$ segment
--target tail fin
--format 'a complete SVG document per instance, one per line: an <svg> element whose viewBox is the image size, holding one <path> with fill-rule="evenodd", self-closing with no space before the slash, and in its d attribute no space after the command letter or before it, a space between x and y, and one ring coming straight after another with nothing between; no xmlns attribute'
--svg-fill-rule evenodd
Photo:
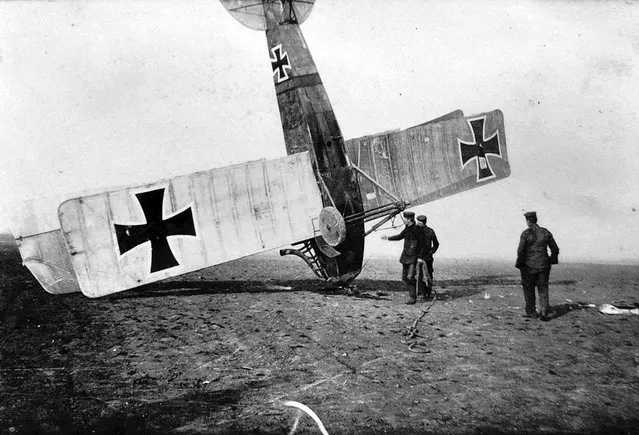
<svg viewBox="0 0 639 435"><path fill-rule="evenodd" d="M300 24L304 22L310 14L316 0L220 0L223 5L232 16L238 21L247 27L254 30L263 31L267 28L264 5L267 3L281 3L282 7L282 14L279 18L282 22Z"/></svg>

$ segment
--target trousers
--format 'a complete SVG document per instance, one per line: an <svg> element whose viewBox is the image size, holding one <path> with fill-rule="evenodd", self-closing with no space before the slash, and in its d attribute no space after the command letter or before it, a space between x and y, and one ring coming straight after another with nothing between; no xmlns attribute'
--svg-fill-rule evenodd
<svg viewBox="0 0 639 435"><path fill-rule="evenodd" d="M549 299L549 280L550 268L542 270L532 270L527 267L520 268L525 303L525 310L527 315L534 315L536 311L536 300L535 289L536 287L539 294L540 309L539 311L541 316L547 316L550 310Z"/></svg>
<svg viewBox="0 0 639 435"><path fill-rule="evenodd" d="M416 286L417 282L416 277L417 266L417 262L406 264L402 264L402 280L406 285L408 290L409 296L410 301L416 301L417 296L416 293Z"/></svg>

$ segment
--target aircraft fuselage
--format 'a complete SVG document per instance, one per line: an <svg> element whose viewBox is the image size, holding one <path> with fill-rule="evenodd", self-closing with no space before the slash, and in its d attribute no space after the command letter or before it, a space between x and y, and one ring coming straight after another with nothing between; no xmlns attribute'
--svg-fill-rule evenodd
<svg viewBox="0 0 639 435"><path fill-rule="evenodd" d="M364 247L364 220L361 216L363 212L363 204L357 176L347 158L342 134L327 94L295 16L283 16L280 2L264 2L266 25L266 34L275 87L287 152L291 154L310 150L324 206L336 208L345 220L345 230L343 239L334 249L319 237L309 242L329 280L345 285L358 275L362 267Z"/></svg>

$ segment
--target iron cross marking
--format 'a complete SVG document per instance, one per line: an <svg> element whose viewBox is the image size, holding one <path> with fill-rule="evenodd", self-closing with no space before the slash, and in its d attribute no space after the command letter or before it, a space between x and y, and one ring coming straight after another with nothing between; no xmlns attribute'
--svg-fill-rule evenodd
<svg viewBox="0 0 639 435"><path fill-rule="evenodd" d="M282 44L279 44L271 49L272 57L270 58L273 71L273 75L277 75L277 84L282 83L290 78L286 70L288 69L292 69L287 52L282 52Z"/></svg>
<svg viewBox="0 0 639 435"><path fill-rule="evenodd" d="M192 211L190 207L164 220L162 212L165 188L136 194L146 219L146 224L134 225L126 225L114 224L119 248L121 255L150 240L152 257L151 264L151 273L171 268L179 264L172 252L167 240L171 236L196 236Z"/></svg>
<svg viewBox="0 0 639 435"><path fill-rule="evenodd" d="M495 175L491 167L487 155L493 155L502 158L500 148L498 131L495 131L489 138L485 138L484 129L486 117L469 120L473 136L473 142L469 143L458 139L461 158L462 169L474 159L476 160L477 172L477 182L479 182L494 178Z"/></svg>

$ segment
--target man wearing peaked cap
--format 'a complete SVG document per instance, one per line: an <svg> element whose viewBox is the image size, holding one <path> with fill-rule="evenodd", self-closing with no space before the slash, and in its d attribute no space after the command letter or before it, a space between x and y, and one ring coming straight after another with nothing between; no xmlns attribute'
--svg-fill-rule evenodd
<svg viewBox="0 0 639 435"><path fill-rule="evenodd" d="M541 320L547 320L550 313L549 296L549 276L552 264L558 264L559 249L551 232L537 224L537 214L533 211L524 213L528 228L522 232L517 252L516 267L520 269L526 309L525 317L536 317L535 287L539 294L540 308L539 312ZM550 248L550 257L547 253Z"/></svg>
<svg viewBox="0 0 639 435"><path fill-rule="evenodd" d="M405 226L401 233L393 236L382 236L382 239L394 241L404 240L403 250L400 259L402 266L402 280L408 288L409 298L406 304L415 304L417 296L417 282L416 278L417 264L420 252L423 248L424 243L422 230L415 225L414 212L407 211L402 214Z"/></svg>
<svg viewBox="0 0 639 435"><path fill-rule="evenodd" d="M426 225L427 221L427 217L423 215L417 216L417 226L424 232L424 246L420 253L418 263L418 274L417 278L420 288L420 292L422 293L425 300L432 297L433 275L433 264L434 260L433 256L439 247L439 242L434 230ZM424 283L424 273L423 266L425 266L427 271L426 277L427 283Z"/></svg>

